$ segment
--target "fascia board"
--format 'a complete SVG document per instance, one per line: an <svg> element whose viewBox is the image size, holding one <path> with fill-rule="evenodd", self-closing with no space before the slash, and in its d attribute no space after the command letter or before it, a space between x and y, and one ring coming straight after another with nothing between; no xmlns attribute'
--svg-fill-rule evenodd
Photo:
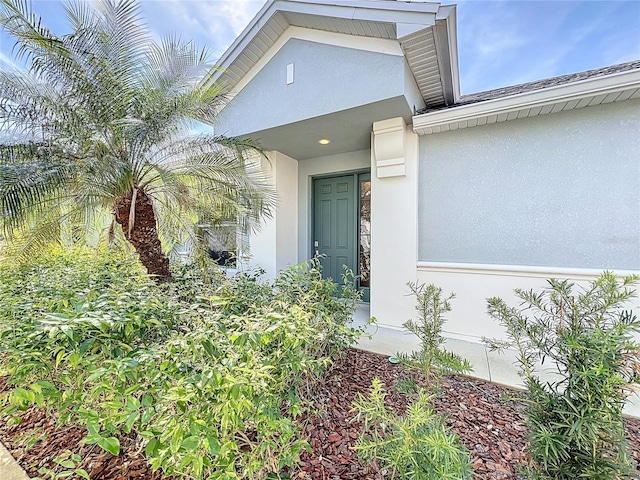
<svg viewBox="0 0 640 480"><path fill-rule="evenodd" d="M438 7L436 15L436 20L446 20L450 18L455 20L456 16L456 5L442 5Z"/></svg>
<svg viewBox="0 0 640 480"><path fill-rule="evenodd" d="M456 7L454 5L444 7L437 13L434 31L434 39L436 46L438 64L440 72L444 99L447 105L451 105L458 101L460 94L456 22Z"/></svg>
<svg viewBox="0 0 640 480"><path fill-rule="evenodd" d="M441 20L436 22L434 29L434 39L437 55L437 61L440 74L440 79L442 86L442 91L444 99L446 105L454 105L456 94L454 91L451 60L450 49L446 22Z"/></svg>
<svg viewBox="0 0 640 480"><path fill-rule="evenodd" d="M391 0L378 0L374 1L368 0L334 0L330 1L314 0L274 0L277 2L290 7L295 8L305 4L313 6L317 9L321 10L328 6L333 6L351 8L362 10L375 10L418 13L437 13L440 5L438 2L411 2Z"/></svg>
<svg viewBox="0 0 640 480"><path fill-rule="evenodd" d="M220 68L221 72L214 76L217 77L235 60L249 43L250 43L260 30L275 13L274 0L269 0L259 11L245 28L238 36L217 61L216 65Z"/></svg>
<svg viewBox="0 0 640 480"><path fill-rule="evenodd" d="M426 3L410 3L391 1L377 1L373 2L369 0L330 2L311 2L284 0L275 0L275 9L284 13L295 13L342 19L390 23L421 24L426 26L433 25L434 17L438 10L438 4Z"/></svg>
<svg viewBox="0 0 640 480"><path fill-rule="evenodd" d="M458 54L457 31L457 12L456 5L448 5L440 8L436 17L436 25L444 24L444 28L436 28L435 35L443 35L437 39L448 46L448 58L450 70L447 71L453 92L453 103L457 102L460 97L460 86L459 65Z"/></svg>
<svg viewBox="0 0 640 480"><path fill-rule="evenodd" d="M425 113L413 117L413 129L415 133L422 135L430 133L426 129L502 114L574 100L640 87L640 69L596 78L588 79L578 82L548 88L497 99L484 101L443 110Z"/></svg>

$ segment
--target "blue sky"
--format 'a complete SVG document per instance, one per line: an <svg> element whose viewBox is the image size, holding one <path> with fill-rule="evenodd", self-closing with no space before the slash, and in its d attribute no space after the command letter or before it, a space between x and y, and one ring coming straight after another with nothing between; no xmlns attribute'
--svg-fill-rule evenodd
<svg viewBox="0 0 640 480"><path fill-rule="evenodd" d="M606 1L535 1L507 0L497 1L462 0L441 2L445 4L458 3L458 40L461 89L464 94L640 59L640 0ZM215 57L219 57L262 6L264 0L142 0L143 13L149 29L159 36L175 33L209 47ZM34 12L43 16L43 23L59 34L66 33L64 14L59 0L32 0ZM12 61L12 40L2 33L0 37L0 67Z"/></svg>

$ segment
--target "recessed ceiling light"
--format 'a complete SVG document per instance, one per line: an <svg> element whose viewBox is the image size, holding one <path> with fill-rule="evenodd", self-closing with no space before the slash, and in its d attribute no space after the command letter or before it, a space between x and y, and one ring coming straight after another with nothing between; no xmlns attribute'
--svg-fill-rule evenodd
<svg viewBox="0 0 640 480"><path fill-rule="evenodd" d="M331 142L330 141L329 139L321 139L317 142L320 143L322 145L327 145Z"/></svg>

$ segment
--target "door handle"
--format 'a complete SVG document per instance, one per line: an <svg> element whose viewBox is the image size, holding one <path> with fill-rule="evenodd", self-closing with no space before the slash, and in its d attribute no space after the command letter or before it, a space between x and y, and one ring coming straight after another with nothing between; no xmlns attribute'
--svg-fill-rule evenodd
<svg viewBox="0 0 640 480"><path fill-rule="evenodd" d="M316 239L314 242L315 254L316 257L319 256L319 252L318 247L319 247L319 243Z"/></svg>

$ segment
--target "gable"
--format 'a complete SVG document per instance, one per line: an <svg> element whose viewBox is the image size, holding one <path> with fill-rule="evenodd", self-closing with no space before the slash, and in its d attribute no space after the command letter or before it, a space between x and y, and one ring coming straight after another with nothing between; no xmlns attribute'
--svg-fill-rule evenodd
<svg viewBox="0 0 640 480"><path fill-rule="evenodd" d="M410 116L420 100L411 90L414 81L402 55L357 49L294 38L290 38L245 86L234 97L219 115L216 131L230 135L245 135L286 125L399 97L405 98L403 116ZM405 97L405 89L409 90Z"/></svg>
<svg viewBox="0 0 640 480"><path fill-rule="evenodd" d="M454 104L459 96L456 23L456 5L442 5L438 2L395 0L342 0L338 2L322 0L267 0L263 7L217 62L220 69L214 76L214 80L223 85L227 92L240 90L251 74L270 52L282 47L283 39L295 31L313 32L324 35L341 35L343 39L373 40L389 42L398 54L404 56L410 75L421 99L417 102L432 107ZM319 41L326 44L326 37Z"/></svg>

